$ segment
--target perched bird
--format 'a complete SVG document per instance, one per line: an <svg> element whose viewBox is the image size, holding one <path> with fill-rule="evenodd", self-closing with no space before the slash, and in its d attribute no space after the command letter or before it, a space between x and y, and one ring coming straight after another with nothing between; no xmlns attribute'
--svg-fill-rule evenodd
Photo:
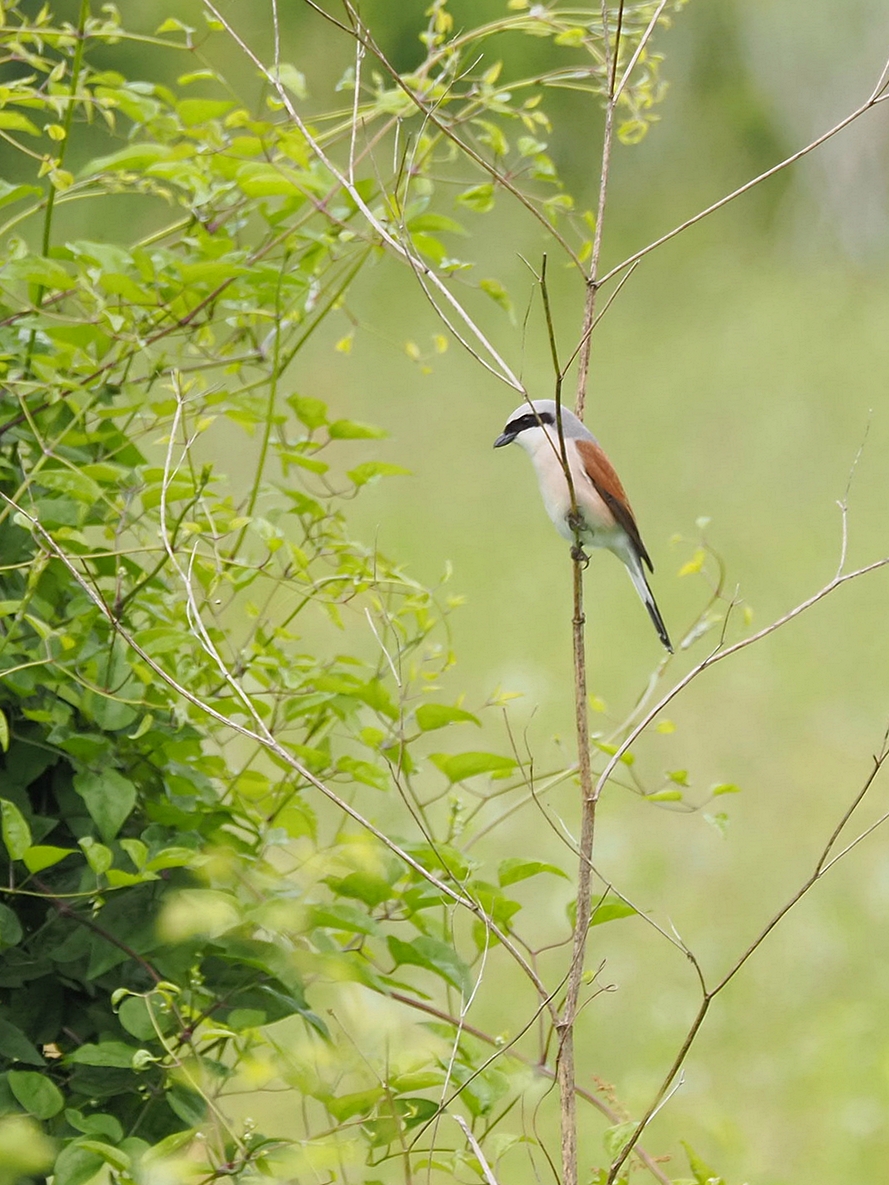
<svg viewBox="0 0 889 1185"><path fill-rule="evenodd" d="M645 605L661 641L670 654L673 649L664 623L644 573L643 561L652 573L653 566L643 543L625 492L617 475L595 437L575 415L563 406L561 410L562 431L578 515L576 525L572 519L572 499L564 471L557 421L557 406L554 400L539 400L519 406L511 415L502 433L493 444L496 449L516 441L528 453L535 467L545 508L560 534L576 545L577 536L585 545L610 549L625 565L635 588Z"/></svg>

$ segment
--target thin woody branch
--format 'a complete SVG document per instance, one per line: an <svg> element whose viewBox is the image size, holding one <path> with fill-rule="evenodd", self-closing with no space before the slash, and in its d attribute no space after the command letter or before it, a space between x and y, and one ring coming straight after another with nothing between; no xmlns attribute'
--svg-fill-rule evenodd
<svg viewBox="0 0 889 1185"><path fill-rule="evenodd" d="M839 836L863 801L889 757L889 730L886 730L879 753L874 758L870 773L833 830L822 851L812 872L794 894L777 912L733 964L727 973L711 989L704 988L699 1009L661 1086L629 1139L612 1163L607 1180L608 1185L614 1185L622 1167L649 1123L667 1096L690 1051L714 1000L728 985L776 927L838 860L843 858L858 843L857 839L830 861L829 856ZM889 811L866 830L859 839L889 820Z"/></svg>
<svg viewBox="0 0 889 1185"><path fill-rule="evenodd" d="M600 795L620 760L663 709L671 702L692 682L706 670L736 653L762 640L795 619L843 585L889 565L889 557L884 557L853 571L837 575L817 592L759 631L729 646L720 645L696 665L681 679L640 719L607 762L596 784L596 796Z"/></svg>
<svg viewBox="0 0 889 1185"><path fill-rule="evenodd" d="M876 86L867 100L834 126L813 140L804 147L744 184L619 263L594 282L596 287L600 287L632 265L638 262L658 248L759 185L800 160L836 135L886 99L886 88L889 83L889 61L887 61Z"/></svg>

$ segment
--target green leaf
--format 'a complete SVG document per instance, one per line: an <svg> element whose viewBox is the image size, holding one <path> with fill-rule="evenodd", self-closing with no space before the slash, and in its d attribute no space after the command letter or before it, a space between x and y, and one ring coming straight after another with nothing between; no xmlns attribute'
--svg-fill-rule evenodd
<svg viewBox="0 0 889 1185"><path fill-rule="evenodd" d="M98 1044L86 1043L78 1047L65 1057L66 1063L94 1066L111 1067L127 1069L131 1068L134 1055L138 1052L137 1048L129 1046L122 1042L110 1040Z"/></svg>
<svg viewBox="0 0 889 1185"><path fill-rule="evenodd" d="M279 165L256 162L247 162L237 170L237 186L249 197L259 197L280 196L293 199L302 196L304 187L300 182L300 177L292 170Z"/></svg>
<svg viewBox="0 0 889 1185"><path fill-rule="evenodd" d="M104 731L120 731L132 725L139 713L137 709L109 695L104 695L91 691L85 691L81 700L81 711L98 725Z"/></svg>
<svg viewBox="0 0 889 1185"><path fill-rule="evenodd" d="M74 853L76 849L45 845L36 845L28 848L23 855L23 862L30 873L37 873L58 863L68 855Z"/></svg>
<svg viewBox="0 0 889 1185"><path fill-rule="evenodd" d="M618 137L621 143L628 145L634 145L639 143L646 135L649 127L649 123L643 120L637 119L632 119L620 123L618 127Z"/></svg>
<svg viewBox="0 0 889 1185"><path fill-rule="evenodd" d="M598 740L597 738L593 738L592 743L602 752L612 756L616 755L619 751L619 746ZM633 765L635 760L634 755L629 752L623 752L619 760L623 763L629 766Z"/></svg>
<svg viewBox="0 0 889 1185"><path fill-rule="evenodd" d="M538 861L531 861L520 858L508 858L500 862L498 869L498 880L501 887L505 887L509 885L545 872L570 880L566 873L555 865Z"/></svg>
<svg viewBox="0 0 889 1185"><path fill-rule="evenodd" d="M239 1031L259 1028L267 1023L267 1015L263 1010L243 1008L241 1009L234 1009L229 1013L226 1023L233 1029Z"/></svg>
<svg viewBox="0 0 889 1185"><path fill-rule="evenodd" d="M349 756L344 756L338 759L336 766L337 770L348 774L356 781L383 791L388 790L390 786L390 777L387 771L376 766L369 762L356 759Z"/></svg>
<svg viewBox="0 0 889 1185"><path fill-rule="evenodd" d="M121 848L126 852L136 869L141 871L145 867L148 854L148 850L145 844L140 840L133 838L125 838L120 841Z"/></svg>
<svg viewBox="0 0 889 1185"><path fill-rule="evenodd" d="M505 156L509 150L509 144L499 125L485 119L475 119L471 121L473 125L482 129L478 134L479 141L486 144L496 156Z"/></svg>
<svg viewBox="0 0 889 1185"><path fill-rule="evenodd" d="M419 251L437 265L441 265L447 257L447 251L443 243L432 235L424 232L416 232L412 237L412 243Z"/></svg>
<svg viewBox="0 0 889 1185"><path fill-rule="evenodd" d="M533 157L545 151L547 147L546 143L538 140L530 136L520 136L517 141L517 147L521 155L525 157Z"/></svg>
<svg viewBox="0 0 889 1185"><path fill-rule="evenodd" d="M460 235L466 235L466 231L462 225L453 219L441 214L429 212L425 212L410 219L406 225L411 232L448 232Z"/></svg>
<svg viewBox="0 0 889 1185"><path fill-rule="evenodd" d="M88 836L81 839L79 843L86 857L88 865L94 874L99 876L105 873L110 869L113 862L113 854L107 846L97 842Z"/></svg>
<svg viewBox="0 0 889 1185"><path fill-rule="evenodd" d="M64 1099L60 1090L46 1074L30 1071L10 1070L8 1074L9 1085L13 1094L22 1107L37 1119L47 1120L58 1114L64 1108Z"/></svg>
<svg viewBox="0 0 889 1185"><path fill-rule="evenodd" d="M129 1033L140 1041L150 1041L157 1038L157 1031L152 1018L151 1004L142 996L131 996L122 1001L118 1010L118 1017L123 1028ZM164 1017L158 1017L158 1027L163 1028L161 1021Z"/></svg>
<svg viewBox="0 0 889 1185"><path fill-rule="evenodd" d="M111 767L101 773L85 772L76 774L73 779L74 789L83 799L90 815L98 828L103 840L108 843L114 838L135 806L137 794L135 784Z"/></svg>
<svg viewBox="0 0 889 1185"><path fill-rule="evenodd" d="M31 846L31 832L28 824L18 807L12 802L6 799L0 799L0 812L2 812L2 827L0 831L5 846L11 860L20 860Z"/></svg>
<svg viewBox="0 0 889 1185"><path fill-rule="evenodd" d="M423 936L411 942L405 942L392 935L388 935L387 942L390 954L397 965L415 965L431 971L467 995L471 986L471 982L468 968L451 946L430 936Z"/></svg>
<svg viewBox="0 0 889 1185"><path fill-rule="evenodd" d="M499 280L489 278L480 280L479 284L479 288L485 293L509 314L512 314L513 306L511 299L507 290Z"/></svg>
<svg viewBox="0 0 889 1185"><path fill-rule="evenodd" d="M308 94L305 75L293 65L288 63L279 63L275 69L280 83L297 98L301 100L306 99Z"/></svg>
<svg viewBox="0 0 889 1185"><path fill-rule="evenodd" d="M155 33L160 34L168 32L179 31L189 33L193 33L194 29L186 25L177 18L168 17L156 28Z"/></svg>
<svg viewBox="0 0 889 1185"><path fill-rule="evenodd" d="M0 180L0 207L13 203L27 196L41 196L43 191L39 187L26 184L12 184L4 180Z"/></svg>
<svg viewBox="0 0 889 1185"><path fill-rule="evenodd" d="M395 1100L395 1108L399 1114L404 1125L408 1130L429 1121L440 1111L440 1105L433 1100L421 1097L402 1097Z"/></svg>
<svg viewBox="0 0 889 1185"><path fill-rule="evenodd" d="M683 792L677 789L666 789L645 795L646 801L655 802L682 801L683 797Z"/></svg>
<svg viewBox="0 0 889 1185"><path fill-rule="evenodd" d="M356 487L360 487L381 477L387 476L410 475L411 471L396 464L377 461L368 461L347 472L347 475Z"/></svg>
<svg viewBox="0 0 889 1185"><path fill-rule="evenodd" d="M104 1113L95 1113L85 1116L79 1111L73 1108L68 1108L65 1112L65 1119L74 1129L85 1135L93 1137L102 1137L114 1144L120 1143L124 1137L124 1130L118 1119L112 1115Z"/></svg>
<svg viewBox="0 0 889 1185"><path fill-rule="evenodd" d="M637 911L632 906L615 896L609 894L599 903L594 905L590 926L598 925L622 918L636 915Z"/></svg>
<svg viewBox="0 0 889 1185"><path fill-rule="evenodd" d="M366 1115L370 1113L381 1099L385 1097L384 1087L379 1086L362 1091L335 1097L328 1097L323 1100L326 1108L340 1124L357 1115Z"/></svg>
<svg viewBox="0 0 889 1185"><path fill-rule="evenodd" d="M207 1104L204 1098L196 1092L180 1083L176 1083L171 1089L167 1091L165 1097L168 1105L175 1115L190 1127L195 1128L200 1126L206 1117L207 1111Z"/></svg>
<svg viewBox="0 0 889 1185"><path fill-rule="evenodd" d="M142 171L157 161L169 159L173 154L173 149L168 145L156 143L140 143L136 142L112 154L94 159L88 162L81 171L83 176L91 176L106 172L129 171Z"/></svg>
<svg viewBox="0 0 889 1185"><path fill-rule="evenodd" d="M0 1148L3 1154L0 1169L0 1182L4 1185L22 1185L28 1181L48 1179L43 1175L53 1171L53 1161L55 1157L55 1145L29 1117L21 1114L9 1114L0 1117Z"/></svg>
<svg viewBox="0 0 889 1185"><path fill-rule="evenodd" d="M10 735L8 722L4 713L0 710L0 748L4 753L9 751Z"/></svg>
<svg viewBox="0 0 889 1185"><path fill-rule="evenodd" d="M41 136L41 130L30 120L19 112L7 110L0 110L0 129L11 131L21 131L34 136Z"/></svg>
<svg viewBox="0 0 889 1185"><path fill-rule="evenodd" d="M712 786L711 795L714 797L726 794L733 794L741 792L741 787L735 784L723 783Z"/></svg>
<svg viewBox="0 0 889 1185"><path fill-rule="evenodd" d="M288 397L286 401L293 410L300 421L311 430L318 428L327 423L327 405L315 398L299 396L295 394Z"/></svg>
<svg viewBox="0 0 889 1185"><path fill-rule="evenodd" d="M158 871L169 868L178 867L186 867L194 861L196 854L195 849L175 846L163 849L150 859L145 866L146 871Z"/></svg>
<svg viewBox="0 0 889 1185"><path fill-rule="evenodd" d="M509 776L517 767L517 762L513 759L486 752L466 752L454 755L440 754L431 754L430 759L453 784L478 775L487 773L497 776Z"/></svg>
<svg viewBox="0 0 889 1185"><path fill-rule="evenodd" d="M493 184L485 183L467 189L456 198L457 202L480 213L486 213L493 209L495 202Z"/></svg>
<svg viewBox="0 0 889 1185"><path fill-rule="evenodd" d="M0 950L18 945L23 936L22 926L15 912L4 904L0 903Z"/></svg>
<svg viewBox="0 0 889 1185"><path fill-rule="evenodd" d="M356 907L345 904L314 905L310 911L310 926L371 935L379 932L379 925L367 912Z"/></svg>
<svg viewBox="0 0 889 1185"><path fill-rule="evenodd" d="M67 495L85 504L93 505L102 499L102 490L98 483L80 471L64 468L42 470L37 479L41 485L50 490Z"/></svg>
<svg viewBox="0 0 889 1185"><path fill-rule="evenodd" d="M385 901L394 898L395 894L389 883L381 877L369 872L359 871L338 879L334 877L327 878L326 882L335 894L339 896L346 896L361 900L371 907L375 907Z"/></svg>
<svg viewBox="0 0 889 1185"><path fill-rule="evenodd" d="M81 1147L78 1141L64 1147L56 1159L53 1169L53 1185L84 1185L101 1170L105 1163L104 1158L93 1151Z"/></svg>
<svg viewBox="0 0 889 1185"><path fill-rule="evenodd" d="M37 1049L31 1042L22 1030L3 1017L0 1017L0 1054L13 1061L18 1061L28 1065L45 1066L45 1060Z"/></svg>
<svg viewBox="0 0 889 1185"><path fill-rule="evenodd" d="M629 1120L606 1129L603 1135L603 1144L609 1159L613 1160L619 1155L639 1125L636 1121Z"/></svg>
<svg viewBox="0 0 889 1185"><path fill-rule="evenodd" d="M680 1140L686 1154L696 1185L725 1185L724 1179L708 1166L702 1160L685 1140Z"/></svg>
<svg viewBox="0 0 889 1185"><path fill-rule="evenodd" d="M725 839L729 822L729 816L724 812L717 812L711 815L705 812L703 816L706 822L710 825Z"/></svg>
<svg viewBox="0 0 889 1185"><path fill-rule="evenodd" d="M328 430L330 437L336 439L379 439L388 436L385 431L372 425L343 419L330 423Z"/></svg>
<svg viewBox="0 0 889 1185"><path fill-rule="evenodd" d="M179 116L186 127L194 127L220 118L229 112L235 105L232 100L221 100L188 98L180 100L176 106Z"/></svg>
<svg viewBox="0 0 889 1185"><path fill-rule="evenodd" d="M127 1172L131 1166L131 1159L125 1151L103 1142L95 1140L84 1139L78 1141L79 1147L88 1152L93 1152L99 1156L114 1169L120 1172Z"/></svg>
<svg viewBox="0 0 889 1185"><path fill-rule="evenodd" d="M156 1166L183 1149L194 1140L195 1133L193 1129L188 1129L175 1132L154 1144L145 1152L144 1163L148 1166Z"/></svg>
<svg viewBox="0 0 889 1185"><path fill-rule="evenodd" d="M458 707L443 704L427 703L418 707L415 713L417 724L422 731L432 731L457 722L471 722L480 727L481 723L476 716Z"/></svg>

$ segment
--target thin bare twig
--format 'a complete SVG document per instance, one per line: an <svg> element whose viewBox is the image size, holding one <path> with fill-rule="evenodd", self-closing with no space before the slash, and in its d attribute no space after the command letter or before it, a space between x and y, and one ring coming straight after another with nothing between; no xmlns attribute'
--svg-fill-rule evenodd
<svg viewBox="0 0 889 1185"><path fill-rule="evenodd" d="M560 1126L563 1185L578 1185L574 1036L592 909L592 858L595 834L596 796L590 753L583 594L584 561L579 533L573 551L573 592L572 643L574 674L575 725L582 812L575 916L571 958L565 1000L557 1027L559 1042L557 1069L560 1098ZM576 415L583 419L597 288L596 280L602 243L602 233L609 176L614 122L616 61L619 55L624 0L620 0L613 50L610 41L607 0L601 0L606 69L610 80L605 120L596 226L586 289L576 391ZM562 431L560 394L563 372L559 366L552 324L548 325L557 387L557 415L563 466L570 482L570 474ZM572 518L576 518L576 501L571 487Z"/></svg>
<svg viewBox="0 0 889 1185"><path fill-rule="evenodd" d="M889 557L885 557L850 572L838 574L814 594L777 619L754 634L726 647L721 643L682 678L641 718L607 762L596 784L596 796L598 797L623 756L662 710L702 673L719 662L767 637L802 614L843 585L889 565Z"/></svg>
<svg viewBox="0 0 889 1185"><path fill-rule="evenodd" d="M613 66L616 62L619 54L619 39L623 16L624 0L620 0L618 15L618 31L615 41L612 60L608 24L607 1L603 0L602 10L603 32L607 68L610 78L610 84L605 116L596 221L590 264L586 279L586 289L578 358L578 368L575 405L575 413L583 421L588 381L592 332L594 324L597 292L600 285L598 274L601 255L603 229L610 172L616 102L614 83L615 75Z"/></svg>
<svg viewBox="0 0 889 1185"><path fill-rule="evenodd" d="M499 1185L488 1163L480 1146L462 1116L456 1114L451 1117L459 1125L479 1162L486 1185Z"/></svg>
<svg viewBox="0 0 889 1185"><path fill-rule="evenodd" d="M860 445L851 464L843 497L837 503L841 513L841 546L840 557L837 570L837 576L841 575L845 567L848 548L848 505L854 476L866 445L870 429L870 418L868 418Z"/></svg>
<svg viewBox="0 0 889 1185"><path fill-rule="evenodd" d="M612 90L614 102L618 101L629 80L633 70L652 35L659 20L669 0L661 0L642 36L616 88L612 84ZM618 58L615 54L615 67Z"/></svg>
<svg viewBox="0 0 889 1185"><path fill-rule="evenodd" d="M627 1143L612 1163L607 1180L608 1185L614 1185L621 1168L648 1124L666 1100L714 1000L726 987L784 918L829 870L864 838L889 819L889 811L885 813L833 858L829 858L838 838L869 791L889 756L889 728L883 735L880 751L873 759L873 766L864 782L832 831L811 873L799 888L768 922L717 983L711 988L703 987L701 1005L661 1086Z"/></svg>
<svg viewBox="0 0 889 1185"><path fill-rule="evenodd" d="M757 186L798 161L819 147L885 99L883 92L889 82L889 61L887 61L876 86L867 100L831 128L813 140L804 147L744 184L619 263L594 283L599 288L617 275L655 250Z"/></svg>

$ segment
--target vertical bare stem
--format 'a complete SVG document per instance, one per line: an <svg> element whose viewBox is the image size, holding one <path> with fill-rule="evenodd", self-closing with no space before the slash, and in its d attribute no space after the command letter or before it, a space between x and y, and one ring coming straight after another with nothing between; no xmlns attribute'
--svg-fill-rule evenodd
<svg viewBox="0 0 889 1185"><path fill-rule="evenodd" d="M591 918L591 860L594 836L596 796L591 766L588 724L583 595L583 560L576 558L573 567L573 617L572 622L575 682L575 716L578 752L578 768L582 799L582 817L575 921L571 964L567 981L566 996L558 1027L560 1039L557 1067L561 1110L561 1148L564 1185L577 1185L577 1139L574 1046L573 1039L583 973L587 936Z"/></svg>
<svg viewBox="0 0 889 1185"><path fill-rule="evenodd" d="M596 300L599 284L598 278L605 210L613 140L614 116L616 105L615 90L616 68L619 53L624 4L621 0L618 11L618 20L613 55L610 46L607 12L607 4L603 3L603 30L607 68L610 80L609 91L606 108L596 221L590 265L586 280L586 288L580 348L578 354L578 370L575 409L578 418L583 419L588 380L592 330L594 326Z"/></svg>
<svg viewBox="0 0 889 1185"><path fill-rule="evenodd" d="M573 609L572 626L575 685L575 718L582 814L575 918L571 962L567 980L565 1000L558 1023L559 1043L557 1070L560 1097L561 1149L563 1185L577 1185L578 1173L574 1033L583 976L587 939L591 918L591 876L597 794L590 763L583 592L583 574L585 563L578 536L573 553ZM590 268L587 277L581 342L578 354L578 381L576 397L576 415L583 417L589 367L591 334L594 323L598 272L614 124L616 71L625 0L620 0L613 51L610 45L607 0L602 1L603 34L609 89L606 111L597 213Z"/></svg>

